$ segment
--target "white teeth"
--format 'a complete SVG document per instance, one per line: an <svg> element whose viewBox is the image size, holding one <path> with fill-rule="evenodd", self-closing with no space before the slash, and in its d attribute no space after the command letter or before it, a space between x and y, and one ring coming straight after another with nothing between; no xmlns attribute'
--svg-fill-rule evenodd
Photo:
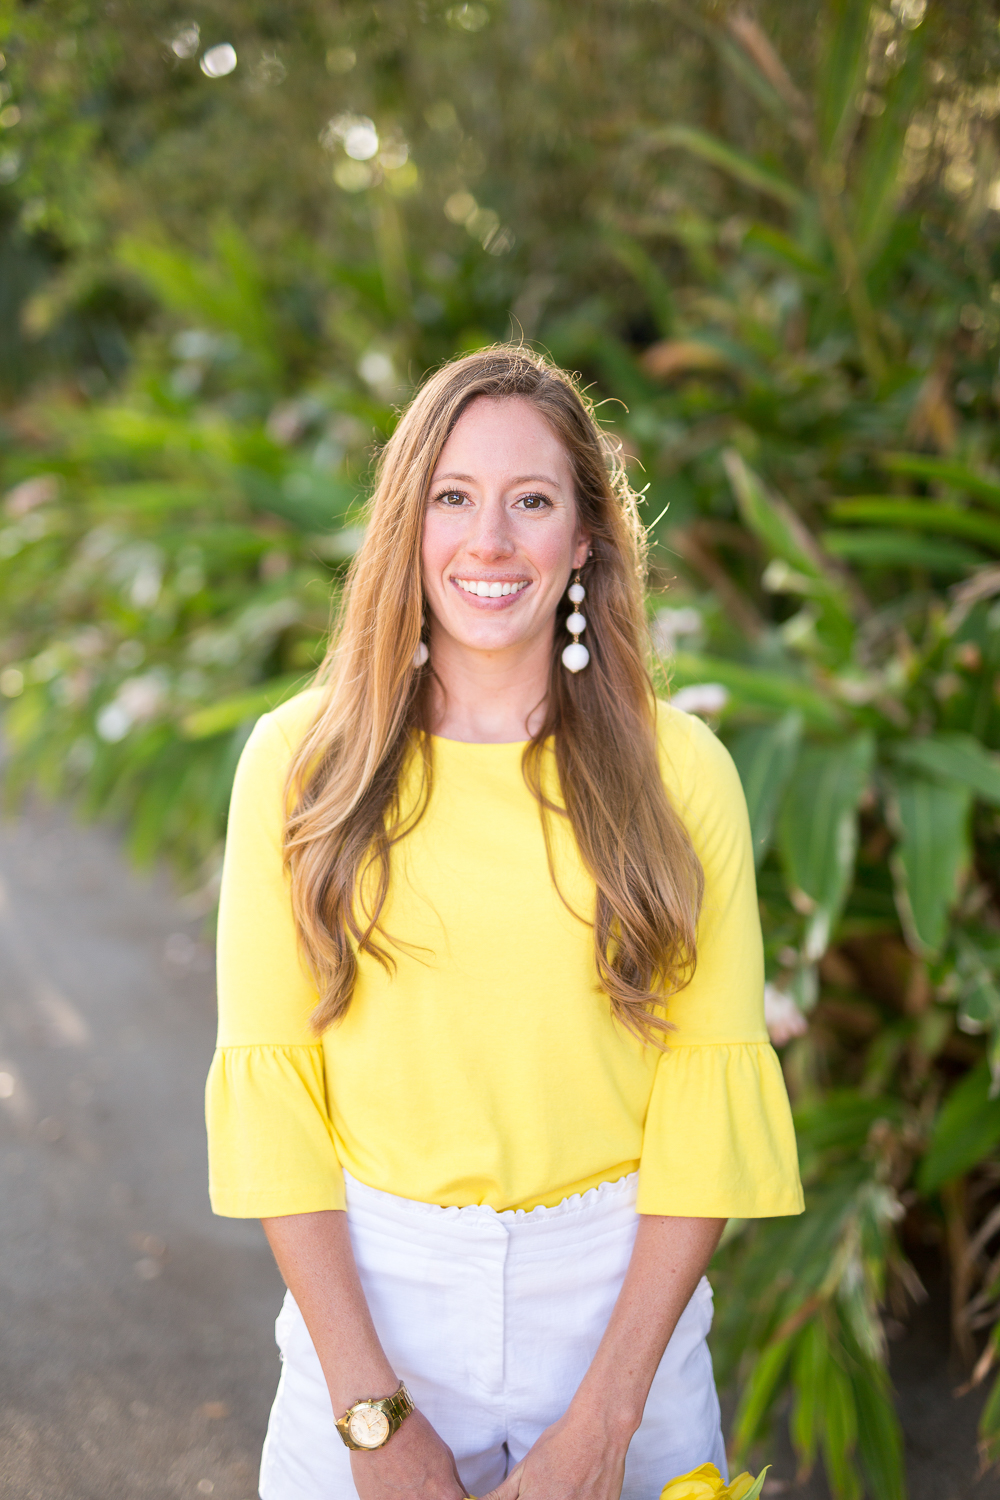
<svg viewBox="0 0 1000 1500"><path fill-rule="evenodd" d="M521 581L512 583L488 582L484 580L477 580L455 579L455 581L462 590L475 596L495 598L517 594L527 586L527 581Z"/></svg>

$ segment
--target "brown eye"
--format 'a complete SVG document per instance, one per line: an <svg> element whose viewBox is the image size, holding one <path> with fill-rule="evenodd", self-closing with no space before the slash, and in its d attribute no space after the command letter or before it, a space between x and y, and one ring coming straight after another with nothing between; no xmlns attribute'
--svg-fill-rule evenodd
<svg viewBox="0 0 1000 1500"><path fill-rule="evenodd" d="M450 507L455 508L464 503L466 497L462 492L452 491L446 491L439 494L434 498L439 502L441 502Z"/></svg>
<svg viewBox="0 0 1000 1500"><path fill-rule="evenodd" d="M526 510L537 511L547 507L550 503L546 496L539 494L533 494L522 497L520 502Z"/></svg>

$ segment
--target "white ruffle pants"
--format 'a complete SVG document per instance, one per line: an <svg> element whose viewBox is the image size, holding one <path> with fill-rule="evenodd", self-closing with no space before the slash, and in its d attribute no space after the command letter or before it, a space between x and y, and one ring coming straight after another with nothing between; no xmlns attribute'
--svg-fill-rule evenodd
<svg viewBox="0 0 1000 1500"><path fill-rule="evenodd" d="M638 1224L635 1174L548 1207L499 1213L488 1207L441 1208L386 1194L347 1178L348 1226L363 1288L386 1356L425 1416L452 1450L467 1494L484 1496L519 1462L543 1430L564 1413L600 1342L626 1272ZM706 1337L712 1321L712 1289L703 1277L681 1317L654 1377L642 1422L629 1447L622 1500L655 1500L668 1479L710 1461L726 1473L719 1409ZM283 1369L264 1444L260 1480L261 1500L356 1500L349 1455L338 1434L321 1367L297 1305L289 1292L275 1325Z"/></svg>

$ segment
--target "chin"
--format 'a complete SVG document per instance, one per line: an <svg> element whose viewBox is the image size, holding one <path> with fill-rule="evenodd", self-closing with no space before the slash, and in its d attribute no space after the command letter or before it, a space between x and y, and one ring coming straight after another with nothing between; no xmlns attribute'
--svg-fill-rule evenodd
<svg viewBox="0 0 1000 1500"><path fill-rule="evenodd" d="M518 637L490 637L482 636L461 643L468 649L484 652L496 652L516 647L522 643Z"/></svg>
<svg viewBox="0 0 1000 1500"><path fill-rule="evenodd" d="M485 652L493 652L507 649L521 645L523 637L518 633L511 633L494 630L484 630L471 632L467 630L452 632L452 638L458 646L464 649Z"/></svg>

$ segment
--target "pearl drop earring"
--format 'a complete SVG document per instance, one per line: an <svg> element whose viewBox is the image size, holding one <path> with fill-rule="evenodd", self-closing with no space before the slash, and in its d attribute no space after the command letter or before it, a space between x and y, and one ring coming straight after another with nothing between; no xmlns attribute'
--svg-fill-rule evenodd
<svg viewBox="0 0 1000 1500"><path fill-rule="evenodd" d="M586 627L587 621L578 608L585 597L585 590L580 580L579 570L568 590L568 596L574 607L574 611L567 617L566 627L573 637L572 643L565 648L562 654L563 665L571 672L575 674L587 666L590 659L590 654L586 646L579 641L579 636Z"/></svg>
<svg viewBox="0 0 1000 1500"><path fill-rule="evenodd" d="M413 654L413 666L418 669L424 665L429 659L429 650L427 644L421 639L418 643Z"/></svg>

